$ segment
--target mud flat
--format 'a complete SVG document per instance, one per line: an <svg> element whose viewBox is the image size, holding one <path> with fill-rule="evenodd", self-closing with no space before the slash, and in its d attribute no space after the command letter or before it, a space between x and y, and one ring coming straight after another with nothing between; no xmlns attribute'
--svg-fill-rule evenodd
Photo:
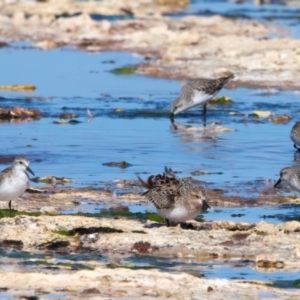
<svg viewBox="0 0 300 300"><path fill-rule="evenodd" d="M104 299L108 296L120 299L207 299L231 299L235 296L239 299L257 299L266 294L283 299L298 299L299 287L298 279L293 281L288 289L280 289L271 281L232 279L216 279L206 278L197 268L197 264L213 261L234 266L246 265L257 272L299 272L300 247L298 241L300 237L300 222L294 221L273 225L262 221L256 224L242 222L220 221L203 222L191 221L186 225L171 227L166 227L162 219L151 213L131 213L121 204L143 203L144 199L136 192L128 192L117 197L107 190L97 190L51 187L41 189L31 188L23 200L14 201L13 205L24 212L12 212L13 217L1 217L0 222L0 249L1 253L0 288L4 296L19 298L33 296L47 296L62 299ZM221 202L225 205L239 206L246 204L260 205L284 200L277 196L264 197L252 201L236 197L225 197L218 191L208 190L208 196L212 201ZM96 203L100 201L106 204L111 209L102 210L99 214L79 213L75 215L58 215L58 211L77 205L86 200ZM175 265L167 271L159 262L148 265L149 257L154 260L167 259L174 262L179 260L188 261L190 271L183 271ZM144 264L127 263L130 258L139 258ZM119 188L129 188L118 183Z"/></svg>
<svg viewBox="0 0 300 300"><path fill-rule="evenodd" d="M238 262L247 260L252 268L271 272L277 270L295 272L299 270L300 248L298 242L300 235L300 223L295 221L274 225L263 222L256 224L225 222L191 222L194 226L193 230L183 229L179 226L169 228L156 222L148 221L131 220L121 217L117 219L76 216L19 216L12 218L1 218L0 244L2 249L24 251L30 251L31 255L45 255L43 259L27 258L27 265L30 261L34 267L29 270L18 263L14 263L14 259L1 257L2 266L0 273L0 289L10 295L31 295L38 292L45 294L62 293L66 296L80 298L83 294L86 298L100 296L110 296L123 299L136 298L150 299L154 298L163 299L202 299L209 295L209 299L230 299L235 296L239 299L257 299L260 293L268 293L281 299L298 299L299 290L291 289L279 289L268 286L265 282L201 278L201 274L192 274L176 272L162 272L159 268L136 267L135 265L122 263L122 259L131 256L148 256L174 258L186 258L193 262L209 259ZM93 260L77 260L76 265L68 260L67 255L78 253L96 254L107 257L106 263ZM66 256L63 264L55 257L55 253Z"/></svg>
<svg viewBox="0 0 300 300"><path fill-rule="evenodd" d="M147 5L134 5L130 2L122 1L115 6L106 1L100 3L92 2L83 3L77 2L58 3L54 2L44 3L26 2L26 5L22 3L2 4L0 10L2 14L0 18L0 38L3 42L27 40L32 40L32 46L47 50L53 48L71 45L85 51L123 50L142 54L147 61L134 69L136 72L155 76L175 78L214 77L221 76L224 71L230 70L236 74L235 83L250 86L275 86L287 89L297 87L297 79L299 75L300 57L299 52L300 41L288 36L288 30L258 22L240 19L233 20L219 16L207 17L188 16L175 19L161 16L162 9L169 10L170 6L151 5L155 2L149 0ZM104 16L102 21L97 21L92 18L92 14L121 14L130 15L129 19L112 22ZM144 7L152 7L149 11ZM176 10L182 7L175 6Z"/></svg>

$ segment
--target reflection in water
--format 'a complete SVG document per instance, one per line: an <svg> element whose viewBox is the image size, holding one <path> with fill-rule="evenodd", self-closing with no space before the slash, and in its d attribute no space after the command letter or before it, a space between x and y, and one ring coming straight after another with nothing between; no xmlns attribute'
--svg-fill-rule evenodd
<svg viewBox="0 0 300 300"><path fill-rule="evenodd" d="M178 133L181 138L181 141L185 143L193 142L201 140L216 140L215 135L220 133L231 132L234 130L224 127L223 127L214 122L208 125L204 125L200 127L196 127L191 125L184 125L174 121L170 125L171 131Z"/></svg>

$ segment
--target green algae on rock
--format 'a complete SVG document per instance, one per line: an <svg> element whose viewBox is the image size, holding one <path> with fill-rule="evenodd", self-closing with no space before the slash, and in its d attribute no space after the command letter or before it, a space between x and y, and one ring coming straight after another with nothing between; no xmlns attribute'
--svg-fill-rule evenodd
<svg viewBox="0 0 300 300"><path fill-rule="evenodd" d="M129 75L135 73L135 69L132 67L124 67L120 68L116 68L110 71L114 74L119 75Z"/></svg>
<svg viewBox="0 0 300 300"><path fill-rule="evenodd" d="M225 96L219 96L221 97L216 97L212 99L209 103L210 104L224 104L228 105L233 103L233 102L229 97Z"/></svg>

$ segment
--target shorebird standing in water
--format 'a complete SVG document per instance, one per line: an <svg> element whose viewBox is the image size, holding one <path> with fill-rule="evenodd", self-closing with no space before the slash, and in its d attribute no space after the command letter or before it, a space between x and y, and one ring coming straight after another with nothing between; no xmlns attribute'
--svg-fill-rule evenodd
<svg viewBox="0 0 300 300"><path fill-rule="evenodd" d="M206 118L207 102L211 100L233 77L234 79L234 74L231 73L227 76L215 79L203 79L205 78L194 79L186 83L181 89L179 97L171 103L170 109L171 113L170 118L173 123L174 120L174 115L189 109L195 106L199 105L203 105L203 113L204 123Z"/></svg>
<svg viewBox="0 0 300 300"><path fill-rule="evenodd" d="M296 122L292 128L291 130L290 137L294 144L294 148L296 148L300 153L300 122Z"/></svg>
<svg viewBox="0 0 300 300"><path fill-rule="evenodd" d="M29 178L26 172L27 171L34 175L33 171L29 167L29 161L25 158L21 157L17 157L14 161L12 166L3 170L0 174L0 201L9 201L9 208L11 212L11 202L16 199L23 194L29 185Z"/></svg>
<svg viewBox="0 0 300 300"><path fill-rule="evenodd" d="M146 182L137 176L143 187L147 188L148 190L142 194L155 206L158 214L166 220L167 226L169 226L172 221L178 223L193 219L201 212L210 208L206 199L206 190L202 187L193 185L193 179L190 177L179 179L170 168L165 167L165 171L163 174L153 175L148 178Z"/></svg>
<svg viewBox="0 0 300 300"><path fill-rule="evenodd" d="M280 177L276 183L275 182L274 188L277 188L280 183L282 182L286 182L290 188L292 188L293 191L295 195L296 197L296 195L295 191L300 192L300 166L296 166L294 167L287 167L283 168L280 172Z"/></svg>

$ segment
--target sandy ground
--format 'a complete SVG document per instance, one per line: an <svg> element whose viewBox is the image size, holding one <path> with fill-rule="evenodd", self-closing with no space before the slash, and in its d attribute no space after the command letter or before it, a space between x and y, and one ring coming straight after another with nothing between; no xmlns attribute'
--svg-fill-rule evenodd
<svg viewBox="0 0 300 300"><path fill-rule="evenodd" d="M248 260L252 268L266 272L282 271L291 272L299 271L300 248L297 241L300 237L300 223L295 221L273 226L262 221L256 225L244 223L222 222L199 223L191 221L194 226L193 230L182 229L179 225L175 227L170 227L150 221L144 222L122 218L114 219L77 216L42 216L38 217L18 216L13 218L4 218L0 220L0 243L2 248L28 251L32 254L46 254L44 261L29 271L20 264L11 259L1 258L2 267L0 273L0 288L10 295L31 295L41 291L47 294L63 292L65 296L74 299L81 297L108 296L123 299L137 298L142 299L208 299L257 299L265 293L280 299L299 299L299 291L291 289L287 290L272 288L258 281L228 280L199 278L200 275L177 272L162 272L156 269L142 269L134 270L134 266L122 263L122 258L132 255L147 255L171 258L187 258L191 263L213 259L226 262L231 261L237 263ZM78 253L97 253L108 257L108 263L102 263L92 260L75 262L84 266L84 270L71 269L72 263L66 259L64 266L60 266L54 257L56 252L64 255ZM72 233L68 237L67 232Z"/></svg>
<svg viewBox="0 0 300 300"><path fill-rule="evenodd" d="M17 297L45 294L57 294L59 299L104 299L109 296L120 299L233 299L264 299L265 294L277 299L299 299L299 290L274 288L258 281L208 279L191 270L191 274L174 270L170 272L163 272L158 269L137 268L134 264L123 263L126 257L139 256L143 255L171 259L188 259L190 264L211 260L238 265L244 262L258 272L299 272L300 247L298 241L300 237L300 223L295 221L274 225L262 221L257 224L229 222L228 221L206 222L189 221L189 225L166 227L164 223L142 219L134 219L120 215L116 217L73 215L57 215L58 210L75 207L83 201L106 203L107 211L122 212L127 204L145 203L145 199L136 192L124 194L119 197L107 190L94 190L59 187L42 189L30 188L21 200L13 202L15 208L26 211L39 211L45 213L39 217L22 215L0 219L0 245L3 250L9 252L14 249L31 253L31 256L43 254L44 258L37 259L28 257L27 262L35 266L28 269L19 262L23 257L9 258L3 255L0 261L1 266L0 277L0 289L8 295ZM273 204L283 200L275 194L253 199L244 199L237 197L226 197L219 191L207 190L211 205L226 205L231 206ZM75 266L82 264L83 268L71 267L76 263L68 260L68 255L89 255L105 256L105 261L78 259ZM65 257L62 264L61 259L56 258L56 253ZM118 183L118 188L127 187ZM294 202L298 200L285 198ZM3 208L7 203L1 203Z"/></svg>

